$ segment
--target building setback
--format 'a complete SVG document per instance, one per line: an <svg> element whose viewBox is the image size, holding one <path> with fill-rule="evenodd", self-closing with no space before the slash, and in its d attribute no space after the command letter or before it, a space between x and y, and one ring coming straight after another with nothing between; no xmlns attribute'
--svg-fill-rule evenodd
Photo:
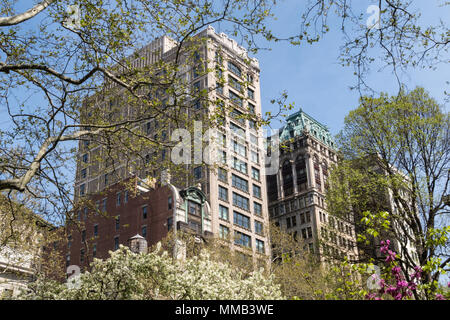
<svg viewBox="0 0 450 320"><path fill-rule="evenodd" d="M358 255L354 225L348 222L351 218L344 221L328 214L326 206L325 193L328 186L327 181L329 168L338 161L333 139L328 129L302 110L287 117L286 125L279 130L278 136L272 136L268 142L268 153L271 154L271 148L278 143L287 147L285 148L280 147L278 173L266 176L267 184L270 220L305 243L305 249L318 255L322 258L326 256L341 258L347 257L351 261L357 260Z"/></svg>

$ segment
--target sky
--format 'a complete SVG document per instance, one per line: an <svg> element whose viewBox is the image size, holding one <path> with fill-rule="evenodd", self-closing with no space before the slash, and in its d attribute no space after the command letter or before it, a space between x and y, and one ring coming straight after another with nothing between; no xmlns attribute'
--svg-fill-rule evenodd
<svg viewBox="0 0 450 320"><path fill-rule="evenodd" d="M254 56L259 60L261 71L261 94L263 115L266 111L276 111L270 103L271 99L276 98L285 89L288 94L288 102L295 102L295 109L291 112L298 111L300 107L318 121L328 126L332 134L336 134L343 128L344 118L348 112L358 106L359 93L348 88L357 82L352 67L343 67L338 63L339 49L343 42L343 35L336 27L339 22L335 19L331 19L331 31L324 36L319 42L312 45L306 43L296 47L286 43L273 43L269 44L271 51L262 50ZM450 64L441 64L436 71L428 70L412 70L404 79L408 89L413 89L417 86L423 86L440 103L444 102L444 90L450 91L446 81L450 80ZM275 31L286 34L298 32L300 28L300 15L304 6L304 1L289 0L280 2L274 13L278 19L268 26ZM438 8L436 4L441 2L434 0L413 1L416 5L415 10L420 12L425 23L436 23L439 17L448 21L450 16L450 8ZM377 92L381 91L395 94L398 90L398 86L393 74L388 70L379 73L375 64L370 76L370 83ZM366 11L369 1L360 1L360 8L362 13L369 17ZM278 122L273 122L271 127L276 128L283 126Z"/></svg>

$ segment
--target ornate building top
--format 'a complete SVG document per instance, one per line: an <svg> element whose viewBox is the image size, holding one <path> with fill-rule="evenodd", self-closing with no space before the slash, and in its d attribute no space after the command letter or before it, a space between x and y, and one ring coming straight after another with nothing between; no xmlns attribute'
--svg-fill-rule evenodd
<svg viewBox="0 0 450 320"><path fill-rule="evenodd" d="M280 142L293 138L296 136L302 136L305 131L326 145L334 149L335 145L334 139L329 130L326 126L322 124L300 109L301 110L289 116L286 120L286 125L280 128L279 132Z"/></svg>

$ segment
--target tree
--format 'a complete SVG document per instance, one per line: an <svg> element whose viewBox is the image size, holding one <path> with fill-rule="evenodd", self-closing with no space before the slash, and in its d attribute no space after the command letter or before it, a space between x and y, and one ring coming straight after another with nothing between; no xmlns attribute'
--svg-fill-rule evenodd
<svg viewBox="0 0 450 320"><path fill-rule="evenodd" d="M368 233L377 240L386 235L399 246L396 250L400 252L399 265L409 282L409 272L419 265L424 271L421 282L427 289L415 298L431 297L441 275L449 270L450 257L449 246L449 211L445 199L449 189L449 165L450 161L449 138L450 119L448 113L422 88L417 88L411 92L392 97L382 94L379 98L363 97L358 108L350 112L345 119L345 126L338 138L342 154L342 161L332 172L330 179L330 190L327 196L330 212L344 218L346 213L354 211L359 218L355 221L359 226L360 240L364 240ZM417 249L417 256L410 250L409 245Z"/></svg>
<svg viewBox="0 0 450 320"><path fill-rule="evenodd" d="M203 120L205 128L214 127L224 113L232 112L210 97L207 90L192 91L190 83L183 78L192 69L198 75L219 71L221 67L211 67L212 62L198 52L205 39L196 35L204 28L222 22L222 29L235 37L253 53L258 50L257 37L273 39L264 23L272 18L273 0L250 1L246 0L215 2L202 0L178 1L119 0L111 3L86 0L78 1L74 8L72 0L52 1L39 1L32 9L23 9L13 1L4 3L1 8L0 31L2 59L0 63L0 89L5 119L0 130L0 189L11 198L15 193L31 195L41 203L38 213L57 225L70 218L69 212L74 206L73 179L76 149L90 149L101 146L103 151L96 154L100 171L117 171L118 164L125 162L136 171L151 171L170 166L173 177L185 168L162 160L162 154L175 145L167 136L167 127L185 127L192 130L194 120ZM162 60L159 52L152 52L152 63L148 63L139 53L146 50L145 45L164 36L169 36L168 45L173 45L169 58ZM159 126L151 137L146 133L146 124L153 119ZM259 124L263 119L250 113L241 116L254 119ZM213 110L216 112L194 115L199 105L201 110ZM242 89L248 84L244 80Z"/></svg>
<svg viewBox="0 0 450 320"><path fill-rule="evenodd" d="M356 84L351 88L359 90L362 96L366 92L376 93L374 89L367 81L370 70L374 67L382 69L387 68L392 71L398 83L399 92L404 84L402 75L412 68L437 68L440 64L448 62L448 50L450 42L448 25L444 21L436 19L430 24L422 20L420 9L414 6L414 1L402 0L389 0L367 1L366 2L345 0L309 0L302 15L301 24L301 32L298 38L293 37L289 39L295 43L306 41L310 43L316 42L333 28L338 28L342 31L345 40L341 47L341 54L340 59L343 66L352 66L357 79ZM443 1L442 3L427 3L428 8L438 10L442 7L449 6L448 2ZM333 24L334 20L338 22Z"/></svg>
<svg viewBox="0 0 450 320"><path fill-rule="evenodd" d="M225 262L218 262L211 260L207 251L203 251L197 256L181 261L173 260L166 250L161 252L161 244L153 252L137 254L122 246L117 250L111 253L111 257L105 260L95 259L91 266L91 271L83 273L72 285L61 284L57 282L41 279L34 283L29 292L22 296L26 299L109 299L144 299L148 300L171 299L177 300L224 299L242 300L255 299L281 299L282 297L278 287L270 277L266 278L259 270L245 277L242 272Z"/></svg>

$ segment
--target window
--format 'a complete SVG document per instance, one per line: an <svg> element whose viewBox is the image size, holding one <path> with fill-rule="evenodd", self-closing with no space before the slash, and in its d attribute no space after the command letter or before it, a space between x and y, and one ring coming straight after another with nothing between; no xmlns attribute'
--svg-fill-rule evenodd
<svg viewBox="0 0 450 320"><path fill-rule="evenodd" d="M127 203L128 201L128 196L129 194L127 189L125 192L124 190L124 203Z"/></svg>
<svg viewBox="0 0 450 320"><path fill-rule="evenodd" d="M115 229L116 231L120 229L120 216L116 216L115 221Z"/></svg>
<svg viewBox="0 0 450 320"><path fill-rule="evenodd" d="M85 184L81 184L80 187L80 196L86 195L85 194Z"/></svg>
<svg viewBox="0 0 450 320"><path fill-rule="evenodd" d="M86 250L82 249L80 251L80 264L83 264L84 262L85 255L85 251Z"/></svg>
<svg viewBox="0 0 450 320"><path fill-rule="evenodd" d="M219 146L226 147L226 134L225 134L221 132L219 132L218 135L218 142Z"/></svg>
<svg viewBox="0 0 450 320"><path fill-rule="evenodd" d="M260 173L259 169L252 167L252 178L259 181L260 179Z"/></svg>
<svg viewBox="0 0 450 320"><path fill-rule="evenodd" d="M121 193L119 193L121 192L117 193L116 198L116 205L119 206L121 205Z"/></svg>
<svg viewBox="0 0 450 320"><path fill-rule="evenodd" d="M241 70L237 65L230 61L228 61L228 70L235 74L236 75L240 77L241 77Z"/></svg>
<svg viewBox="0 0 450 320"><path fill-rule="evenodd" d="M254 80L253 75L249 74L247 74L247 83L248 81L251 85L252 84Z"/></svg>
<svg viewBox="0 0 450 320"><path fill-rule="evenodd" d="M231 117L237 121L242 125L245 126L245 118L243 117L243 113L237 110L238 109L233 109L233 110L230 114Z"/></svg>
<svg viewBox="0 0 450 320"><path fill-rule="evenodd" d="M119 248L119 237L115 237L114 240L114 250L120 249Z"/></svg>
<svg viewBox="0 0 450 320"><path fill-rule="evenodd" d="M235 232L235 244L238 245L250 248L251 246L251 237L243 233L236 231Z"/></svg>
<svg viewBox="0 0 450 320"><path fill-rule="evenodd" d="M87 220L88 216L88 207L84 207L84 217L83 217L85 221Z"/></svg>
<svg viewBox="0 0 450 320"><path fill-rule="evenodd" d="M151 131L151 122L147 122L146 125L146 132L148 135Z"/></svg>
<svg viewBox="0 0 450 320"><path fill-rule="evenodd" d="M306 218L306 221L307 223L311 221L311 217L310 212L306 212L305 214Z"/></svg>
<svg viewBox="0 0 450 320"><path fill-rule="evenodd" d="M260 240L256 239L256 251L259 253L265 253L264 246L264 242Z"/></svg>
<svg viewBox="0 0 450 320"><path fill-rule="evenodd" d="M235 157L233 157L233 168L241 172L242 173L247 174L247 163Z"/></svg>
<svg viewBox="0 0 450 320"><path fill-rule="evenodd" d="M223 81L223 74L222 70L219 69L221 68L216 68L217 74L216 73L217 77L216 85L217 85L216 89L218 93L223 94L223 83L220 81Z"/></svg>
<svg viewBox="0 0 450 320"><path fill-rule="evenodd" d="M248 198L242 196L234 192L233 193L233 205L234 205L240 208L248 211L249 209L249 202Z"/></svg>
<svg viewBox="0 0 450 320"><path fill-rule="evenodd" d="M259 163L259 153L257 152L252 150L251 153L251 161L255 163Z"/></svg>
<svg viewBox="0 0 450 320"><path fill-rule="evenodd" d="M250 134L250 142L253 144L258 145L258 137L252 134Z"/></svg>
<svg viewBox="0 0 450 320"><path fill-rule="evenodd" d="M194 169L194 177L196 180L201 179L202 175L202 167L197 167L195 168Z"/></svg>
<svg viewBox="0 0 450 320"><path fill-rule="evenodd" d="M307 229L308 238L311 238L312 236L312 229L313 228L309 227Z"/></svg>
<svg viewBox="0 0 450 320"><path fill-rule="evenodd" d="M219 199L223 200L224 201L228 201L228 189L225 188L221 186L219 186Z"/></svg>
<svg viewBox="0 0 450 320"><path fill-rule="evenodd" d="M254 184L253 185L253 196L259 198L261 198L261 188L258 186Z"/></svg>
<svg viewBox="0 0 450 320"><path fill-rule="evenodd" d="M307 239L307 235L305 227L303 230L302 228L302 237L303 239Z"/></svg>
<svg viewBox="0 0 450 320"><path fill-rule="evenodd" d="M201 87L200 86L200 81L198 81L194 83L193 86L193 92L196 93L194 92L199 92Z"/></svg>
<svg viewBox="0 0 450 320"><path fill-rule="evenodd" d="M255 100L254 93L254 91L252 89L248 88L248 98L253 99L251 100Z"/></svg>
<svg viewBox="0 0 450 320"><path fill-rule="evenodd" d="M233 219L234 224L235 224L246 229L250 229L250 219L249 217L244 215L237 212L233 212L234 214L234 221Z"/></svg>
<svg viewBox="0 0 450 320"><path fill-rule="evenodd" d="M233 88L240 92L242 91L242 86L238 80L231 76L228 76L228 84Z"/></svg>
<svg viewBox="0 0 450 320"><path fill-rule="evenodd" d="M104 176L104 185L107 186L109 182L109 176L110 175L106 174Z"/></svg>
<svg viewBox="0 0 450 320"><path fill-rule="evenodd" d="M222 151L224 150L220 151L219 152L218 158L219 162L219 163L224 164L228 163L227 162L227 155L226 151Z"/></svg>
<svg viewBox="0 0 450 320"><path fill-rule="evenodd" d="M87 169L85 168L81 170L81 179L85 179L87 175Z"/></svg>
<svg viewBox="0 0 450 320"><path fill-rule="evenodd" d="M93 250L93 257L96 257L97 255L97 246L95 243L93 246L92 252Z"/></svg>
<svg viewBox="0 0 450 320"><path fill-rule="evenodd" d="M107 204L107 198L104 198L102 201L102 208L103 212L106 212Z"/></svg>
<svg viewBox="0 0 450 320"><path fill-rule="evenodd" d="M225 239L227 239L229 235L229 228L223 225L219 225L219 234L220 238Z"/></svg>
<svg viewBox="0 0 450 320"><path fill-rule="evenodd" d="M201 216L201 205L197 203L192 201L188 201L188 213L192 215Z"/></svg>
<svg viewBox="0 0 450 320"><path fill-rule="evenodd" d="M230 129L232 132L232 133L245 139L245 130L232 122L230 122Z"/></svg>
<svg viewBox="0 0 450 320"><path fill-rule="evenodd" d="M142 237L146 238L147 234L147 228L148 227L144 226L142 228Z"/></svg>
<svg viewBox="0 0 450 320"><path fill-rule="evenodd" d="M241 97L230 90L229 91L229 99L230 99L232 103L236 104L241 107L243 106L243 99Z"/></svg>
<svg viewBox="0 0 450 320"><path fill-rule="evenodd" d="M229 221L229 211L227 207L220 205L219 206L219 218L225 220Z"/></svg>
<svg viewBox="0 0 450 320"><path fill-rule="evenodd" d="M98 235L98 225L96 225L98 224L94 225L94 237L97 237Z"/></svg>
<svg viewBox="0 0 450 320"><path fill-rule="evenodd" d="M87 163L88 163L88 154L86 153L87 154L83 154L82 158L82 162Z"/></svg>
<svg viewBox="0 0 450 320"><path fill-rule="evenodd" d="M227 182L227 172L226 170L222 168L218 168L218 179L223 181Z"/></svg>
<svg viewBox="0 0 450 320"><path fill-rule="evenodd" d="M247 155L247 149L245 145L238 143L235 139L233 142L233 151L243 157L246 157Z"/></svg>
<svg viewBox="0 0 450 320"><path fill-rule="evenodd" d="M142 215L143 219L147 219L148 208L149 207L145 206L143 207L142 208Z"/></svg>
<svg viewBox="0 0 450 320"><path fill-rule="evenodd" d="M262 215L262 205L256 202L254 202L254 214L260 216Z"/></svg>
<svg viewBox="0 0 450 320"><path fill-rule="evenodd" d="M173 206L172 202L173 202L172 196L169 196L168 199L168 210L171 210L172 208L172 204Z"/></svg>
<svg viewBox="0 0 450 320"><path fill-rule="evenodd" d="M242 178L241 178L234 174L232 174L232 185L237 188L243 191L248 192L248 181Z"/></svg>
<svg viewBox="0 0 450 320"><path fill-rule="evenodd" d="M254 225L255 223L255 233L262 235L263 233L263 224L260 222L256 220L255 219Z"/></svg>
<svg viewBox="0 0 450 320"><path fill-rule="evenodd" d="M86 230L82 230L82 232L81 241L84 242L86 241Z"/></svg>
<svg viewBox="0 0 450 320"><path fill-rule="evenodd" d="M250 129L256 130L256 121L254 120L249 119L249 125Z"/></svg>
<svg viewBox="0 0 450 320"><path fill-rule="evenodd" d="M171 217L167 219L167 223L168 231L170 231L172 229L173 225L173 217Z"/></svg>

